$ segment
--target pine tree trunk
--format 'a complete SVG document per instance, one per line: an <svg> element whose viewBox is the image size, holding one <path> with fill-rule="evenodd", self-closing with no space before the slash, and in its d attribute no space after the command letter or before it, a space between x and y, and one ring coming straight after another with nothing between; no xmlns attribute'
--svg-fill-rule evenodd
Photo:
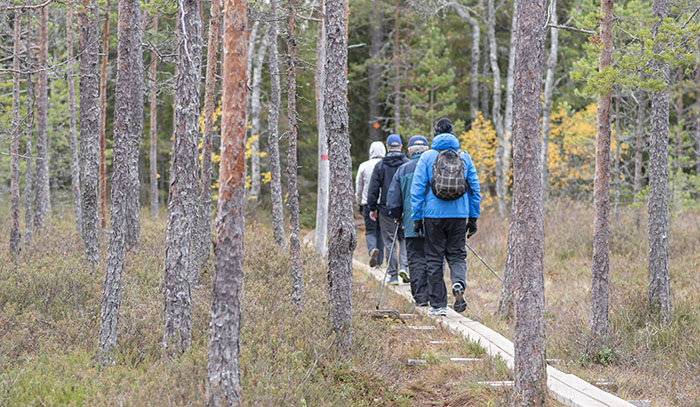
<svg viewBox="0 0 700 407"><path fill-rule="evenodd" d="M27 117L26 121L28 124L25 129L26 166L25 175L24 201L25 217L25 232L24 236L25 250L30 246L34 226L33 217L32 202L34 195L34 164L32 139L33 133L33 113L34 109L32 79L29 73L26 77L27 89L27 94L25 102ZM30 60L30 42L29 35L25 43L25 55L28 61ZM27 26L31 26L31 14L27 12ZM26 65L31 66L29 62Z"/></svg>
<svg viewBox="0 0 700 407"><path fill-rule="evenodd" d="M547 398L545 353L544 286L543 268L544 246L544 235L542 205L542 193L539 172L540 145L539 140L539 110L542 85L542 62L545 34L545 21L546 13L544 0L522 0L518 5L518 40L515 58L514 117L513 149L514 188L513 193L515 226L513 240L516 290L515 299L514 355L515 399L514 406L544 406Z"/></svg>
<svg viewBox="0 0 700 407"><path fill-rule="evenodd" d="M511 204L511 210L508 233L506 253L506 260L504 268L504 274L498 308L499 315L503 318L510 318L513 314L513 302L515 294L515 260L514 245L515 217L516 203L514 198Z"/></svg>
<svg viewBox="0 0 700 407"><path fill-rule="evenodd" d="M649 154L649 196L648 209L649 217L648 228L649 250L649 302L651 307L659 311L662 319L667 320L670 313L670 298L668 254L669 248L668 203L668 148L669 126L669 95L667 88L662 91L651 92L651 124ZM657 21L652 30L655 37L659 35L658 30L663 18L668 18L668 5L667 0L653 0L652 7L654 16ZM667 84L669 80L669 64L653 59L652 64L652 77ZM663 51L664 43L656 42L653 49L653 53L658 55Z"/></svg>
<svg viewBox="0 0 700 407"><path fill-rule="evenodd" d="M106 230L107 226L107 210L106 212L107 200L106 171L106 120L107 76L109 51L110 11L111 1L107 0L105 11L105 21L103 25L102 40L102 52L100 82L99 105L100 112L99 127L100 128L99 143L99 222L101 230Z"/></svg>
<svg viewBox="0 0 700 407"><path fill-rule="evenodd" d="M150 86L149 93L150 115L149 138L150 138L149 157L150 209L152 219L157 219L159 210L158 177L157 172L157 82L157 68L158 62L156 53L154 49L151 53ZM159 16L156 10L153 17L153 24L152 28L154 36L153 44L154 48L157 44L158 22ZM217 1L212 2L212 8L214 7L213 3Z"/></svg>
<svg viewBox="0 0 700 407"><path fill-rule="evenodd" d="M262 131L261 120L261 93L263 64L269 42L269 37L263 34L263 38L255 57L252 86L251 105L251 134L253 138L251 145L251 189L249 201L256 202L260 199L261 183L260 158L260 136Z"/></svg>
<svg viewBox="0 0 700 407"><path fill-rule="evenodd" d="M493 77L493 92L492 121L496 130L497 142L497 148L495 162L497 202L499 215L502 218L506 216L505 194L506 190L506 174L503 167L504 145L504 136L503 121L501 111L501 75L498 63L498 54L496 37L495 33L496 15L494 0L488 0L488 12L487 33L489 44L489 59L491 70Z"/></svg>
<svg viewBox="0 0 700 407"><path fill-rule="evenodd" d="M19 58L21 37L20 20L20 12L15 9L14 18L13 75L12 100L12 136L10 145L11 195L10 225L11 224L9 247L10 255L14 260L19 255L20 249L21 235L19 223L20 199L18 153L19 155L19 141L21 133L19 108L20 110L20 87Z"/></svg>
<svg viewBox="0 0 700 407"><path fill-rule="evenodd" d="M51 209L49 178L49 162L47 132L48 102L48 85L47 76L48 58L48 7L44 6L40 11L39 26L39 46L38 65L41 70L38 74L37 109L37 129L36 182L35 214L34 216L35 228L39 230L44 228L47 217Z"/></svg>
<svg viewBox="0 0 700 407"><path fill-rule="evenodd" d="M288 0L287 30L288 34L287 40L288 60L288 87L287 91L288 99L288 163L287 167L288 175L288 203L290 230L290 246L289 250L290 258L291 282L292 286L291 295L291 302L301 309L303 298L303 277L300 254L300 241L298 181L297 142L297 132L296 89L297 85L296 76L296 44L297 40L295 24L297 0Z"/></svg>
<svg viewBox="0 0 700 407"><path fill-rule="evenodd" d="M395 1L394 18L394 35L393 54L394 76L394 133L399 134L400 123L401 119L400 111L401 93L401 74L399 52L400 54L399 45L399 31L400 27L399 20L400 2L397 0ZM329 141L330 146L330 134L327 134ZM326 5L328 0L324 0ZM330 32L326 28L326 33ZM326 72L326 78L328 78L328 74ZM347 1L345 0L335 0L338 1ZM328 47L325 52L328 53Z"/></svg>
<svg viewBox="0 0 700 407"><path fill-rule="evenodd" d="M589 350L593 352L601 350L607 343L608 336L609 290L609 248L610 188L609 184L610 162L611 127L611 89L605 89L598 95L596 146L596 162L594 184L594 223L591 298L591 312L589 322L590 333ZM612 66L613 26L613 0L601 0L601 12L600 37L602 46L600 50L599 61L599 72L603 72Z"/></svg>
<svg viewBox="0 0 700 407"><path fill-rule="evenodd" d="M82 230L87 260L94 265L99 264L98 219L98 167L99 163L98 148L100 119L99 121L98 57L97 8L94 0L83 0L83 9L80 15L80 25L79 48L81 53L79 63L80 76L79 81L80 117L80 179L83 223Z"/></svg>
<svg viewBox="0 0 700 407"><path fill-rule="evenodd" d="M317 201L315 237L315 250L322 258L325 257L327 251L328 209L329 168L328 155L328 141L326 133L324 111L323 113L325 78L324 64L326 55L325 46L325 32L322 20L318 24L316 55L315 89L316 101L316 109L318 140L318 168ZM323 0L319 0L318 9L319 15L323 16ZM372 134L370 131L370 137L372 140Z"/></svg>
<svg viewBox="0 0 700 407"><path fill-rule="evenodd" d="M329 318L335 349L341 354L350 350L352 342L352 256L357 243L353 217L353 189L347 106L347 41L345 19L345 0L325 0L326 61L325 66L326 81L324 111L329 148L330 171L328 265L329 305Z"/></svg>
<svg viewBox="0 0 700 407"><path fill-rule="evenodd" d="M381 67L379 63L383 46L383 14L379 1L373 1L371 13L369 17L370 45L370 58L368 62L369 84L369 114L368 127L369 139L373 141L382 139L382 133L379 121L381 114L381 108L379 100L379 94L381 74ZM322 23L319 23L319 37L322 36ZM317 59L320 55L321 51L317 45ZM320 37L317 44L323 43Z"/></svg>
<svg viewBox="0 0 700 407"><path fill-rule="evenodd" d="M541 143L541 155L540 159L541 165L541 181L543 188L543 203L548 199L549 185L548 154L550 127L550 120L552 109L552 103L554 83L554 76L557 63L558 47L558 29L551 27L550 32L551 36L550 51L547 63L547 69L545 78L544 93L544 99L542 116ZM557 19L556 0L552 0L550 8L551 12L550 20L552 24L557 25Z"/></svg>
<svg viewBox="0 0 700 407"><path fill-rule="evenodd" d="M514 63L517 38L517 0L513 0L513 14L511 20L511 27L509 47L509 56L506 87L506 103L504 117L504 139L503 162L503 167L505 184L507 184L510 177L511 163L512 141L513 117L513 99L514 77ZM504 196L508 194L504 191ZM507 191L507 185L505 187Z"/></svg>
<svg viewBox="0 0 700 407"><path fill-rule="evenodd" d="M195 285L198 284L198 274L202 264L208 260L210 254L211 238L211 209L212 147L214 120L214 112L216 100L217 83L216 78L216 67L218 59L218 43L221 14L221 0L214 0L211 5L208 35L207 56L207 67L205 81L204 114L204 123L202 147L202 156L200 193L198 213L198 231L199 251L194 263L194 273L191 278Z"/></svg>
<svg viewBox="0 0 700 407"><path fill-rule="evenodd" d="M223 102L218 206L216 222L217 242L215 249L216 262L214 271L207 373L207 407L241 406L241 379L239 363L243 269L243 253L245 220L244 213L244 179L245 155L247 78L245 68L246 54L247 4L246 0L224 0L223 7L224 24L223 33L223 65L222 72ZM275 6L270 5L274 16ZM274 18L270 26L276 26Z"/></svg>
<svg viewBox="0 0 700 407"><path fill-rule="evenodd" d="M115 88L114 149L110 217L110 230L107 259L105 269L105 283L102 302L101 319L98 344L98 361L104 364L111 360L110 353L117 340L122 285L121 281L127 244L129 223L128 215L130 196L134 192L131 186L131 174L134 163L131 150L133 144L141 138L142 122L133 120L143 109L141 94L142 88L142 79L140 59L142 44L140 0L120 0L118 6L118 48L116 84Z"/></svg>
<svg viewBox="0 0 700 407"><path fill-rule="evenodd" d="M79 234L82 234L82 204L79 178L80 174L79 148L77 138L76 124L75 101L74 73L73 69L74 65L72 61L73 57L73 8L70 2L67 6L68 12L66 24L67 48L67 54L66 59L70 61L67 65L67 86L68 96L70 149L71 153L71 181L74 212L76 220L76 227Z"/></svg>
<svg viewBox="0 0 700 407"><path fill-rule="evenodd" d="M270 5L271 21L268 33L270 40L269 71L270 75L270 108L268 114L268 149L269 167L271 175L271 187L272 220L274 237L277 244L282 249L286 248L281 180L278 127L281 94L279 72L279 61L277 41L278 37L277 16L278 0L271 0Z"/></svg>
<svg viewBox="0 0 700 407"><path fill-rule="evenodd" d="M191 296L189 274L189 264L193 259L191 248L197 210L198 174L198 151L197 147L199 108L199 90L201 71L201 20L198 0L178 0L177 24L178 50L178 71L175 95L175 126L172 158L170 188L166 237L165 270L163 346L168 353L182 353L189 348L191 337Z"/></svg>

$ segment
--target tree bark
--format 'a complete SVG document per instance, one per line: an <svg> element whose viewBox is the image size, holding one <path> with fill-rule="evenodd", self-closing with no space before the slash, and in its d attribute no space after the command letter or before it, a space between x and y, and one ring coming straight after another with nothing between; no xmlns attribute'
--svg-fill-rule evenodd
<svg viewBox="0 0 700 407"><path fill-rule="evenodd" d="M515 222L513 242L516 283L514 340L515 390L514 406L545 406L547 391L546 383L547 379L545 358L544 281L543 273L544 237L541 183L539 173L540 144L538 138L540 101L542 85L542 62L545 33L545 21L546 13L544 0L522 0L518 5L518 40L515 61L513 158L514 176L514 190L513 194Z"/></svg>
<svg viewBox="0 0 700 407"><path fill-rule="evenodd" d="M80 15L80 26L79 47L81 51L79 63L80 135L80 178L83 224L82 229L87 261L95 266L99 263L98 220L98 171L99 159L98 154L99 128L100 124L98 99L99 91L97 64L98 60L97 10L95 0L83 0L83 10Z"/></svg>
<svg viewBox="0 0 700 407"><path fill-rule="evenodd" d="M328 209L329 168L328 155L328 141L326 133L324 111L323 113L325 78L325 73L324 64L326 55L325 44L326 39L323 24L323 19L318 24L316 55L315 87L317 124L318 138L318 160L317 203L315 237L315 250L323 259L327 251ZM324 12L323 5L323 0L319 0L318 9L319 15L323 16ZM378 117L379 113L375 116L370 113L370 119ZM370 139L376 140L378 138L372 138L373 134L370 130ZM370 99L370 112L372 111L371 104L373 104ZM370 73L374 67L370 64ZM372 79L370 76L370 88L372 85ZM374 128L371 124L369 128Z"/></svg>
<svg viewBox="0 0 700 407"><path fill-rule="evenodd" d="M33 101L33 89L31 75L26 74L27 92L25 103L27 114L25 133L26 162L24 195L25 221L25 232L24 236L25 250L30 246L34 224L33 220L32 199L34 196L34 174L33 169L34 165L32 136L34 104ZM28 61L31 59L29 50L31 47L29 36L25 42L25 53ZM27 26L31 26L31 15L27 12ZM26 65L31 66L30 61Z"/></svg>
<svg viewBox="0 0 700 407"><path fill-rule="evenodd" d="M298 307L302 307L304 285L300 254L298 184L297 139L297 131L296 90L297 85L296 78L296 47L297 37L295 23L297 0L288 0L287 5L288 12L287 19L287 33L288 67L287 71L288 81L288 126L289 130L288 139L288 203L290 230L290 246L289 250L290 258L291 282L292 286L291 295L291 302Z"/></svg>
<svg viewBox="0 0 700 407"><path fill-rule="evenodd" d="M66 25L67 49L67 54L66 59L70 61L67 65L67 83L69 118L69 137L71 156L71 185L74 210L76 221L76 227L79 234L82 234L82 209L80 185L79 179L80 173L80 166L78 145L76 128L75 97L73 62L73 8L71 3L67 4L68 11Z"/></svg>
<svg viewBox="0 0 700 407"><path fill-rule="evenodd" d="M503 121L501 111L501 75L498 63L498 54L496 37L495 32L496 19L495 0L488 0L488 10L487 33L489 44L489 59L491 70L493 77L493 92L492 121L496 130L497 142L497 148L495 160L496 183L497 201L499 216L503 218L506 216L505 193L506 189L506 174L503 167L504 145L504 136Z"/></svg>
<svg viewBox="0 0 700 407"><path fill-rule="evenodd" d="M504 274L498 308L499 315L503 318L510 318L513 313L513 302L515 294L515 267L514 238L516 210L516 204L514 196L511 205L511 210L508 233L506 253L506 260L504 268Z"/></svg>
<svg viewBox="0 0 700 407"><path fill-rule="evenodd" d="M610 165L611 121L611 88L600 90L598 97L597 118L596 153L596 162L594 184L594 224L592 270L591 299L591 310L589 322L590 334L589 349L592 353L601 350L607 343L608 336L609 292L609 249L610 187L609 183ZM613 0L601 0L601 14L600 33L601 45L599 59L599 72L602 73L612 65L613 27Z"/></svg>
<svg viewBox="0 0 700 407"><path fill-rule="evenodd" d="M49 180L49 165L47 131L48 103L48 83L47 79L48 57L48 7L43 7L40 12L39 25L39 46L38 65L41 70L38 74L37 119L36 192L34 221L36 229L43 229L51 208Z"/></svg>
<svg viewBox="0 0 700 407"><path fill-rule="evenodd" d="M261 120L261 93L263 64L269 42L269 37L264 35L256 54L254 64L251 101L251 134L253 138L251 145L251 188L249 200L256 202L260 199L261 183L260 158L260 135L262 131Z"/></svg>
<svg viewBox="0 0 700 407"><path fill-rule="evenodd" d="M281 94L279 71L279 60L277 42L278 37L277 16L278 0L270 0L270 6L271 20L268 33L270 37L269 60L270 86L270 109L268 113L268 149L269 167L271 175L271 188L272 220L274 237L277 244L282 249L286 249L281 181L281 176L279 150L278 126Z"/></svg>
<svg viewBox="0 0 700 407"><path fill-rule="evenodd" d="M400 111L401 93L401 76L399 52L399 28L400 30L399 17L400 5L399 0L395 0L394 19L394 33L393 56L394 78L394 133L399 134L400 123L401 119ZM326 28L326 37L329 31ZM328 135L329 139L329 146L330 144L330 135ZM326 78L328 78L328 74L326 72ZM335 0L338 1L347 1L345 0ZM325 52L328 53L328 47ZM346 111L347 109L347 103L346 106Z"/></svg>
<svg viewBox="0 0 700 407"><path fill-rule="evenodd" d="M9 250L12 258L16 259L20 251L21 234L19 224L20 198L19 178L18 151L19 141L21 133L19 108L20 110L20 87L19 58L21 38L20 19L20 12L15 9L14 19L13 74L12 101L12 136L10 145L11 195L11 205Z"/></svg>
<svg viewBox="0 0 700 407"><path fill-rule="evenodd" d="M480 84L481 88L480 87L481 93L480 97L481 111L484 118L488 120L492 120L492 112L489 112L489 85L488 85L491 81L489 74L490 68L490 59L488 55L486 55L482 62L482 71L481 75L483 79ZM482 44L485 53L488 52L488 36L482 38L483 43Z"/></svg>
<svg viewBox="0 0 700 407"><path fill-rule="evenodd" d="M325 13L324 24L326 35L326 56L325 69L326 79L324 113L329 146L330 179L328 275L329 295L329 318L335 349L341 354L350 350L352 342L352 255L357 243L353 217L353 190L347 105L347 40L345 20L345 0L325 0Z"/></svg>
<svg viewBox="0 0 700 407"><path fill-rule="evenodd" d="M381 67L378 61L381 57L381 51L383 47L383 15L381 5L379 1L372 1L372 11L369 17L370 43L370 58L368 63L369 83L369 114L368 127L369 139L373 141L382 140L382 133L379 121L381 114L381 108L379 100L379 93L381 74ZM322 23L319 23L319 37L321 37L322 27ZM317 47L317 59L322 51ZM319 38L318 43L322 44L322 39Z"/></svg>
<svg viewBox="0 0 700 407"><path fill-rule="evenodd" d="M199 280L198 276L201 265L209 259L211 240L211 209L212 147L214 120L214 114L217 85L216 76L216 67L218 59L218 42L221 14L221 0L213 0L211 6L209 24L207 52L207 67L205 80L204 123L202 147L201 181L198 214L198 231L199 251L195 258L191 279L196 286Z"/></svg>
<svg viewBox="0 0 700 407"><path fill-rule="evenodd" d="M544 89L544 98L542 118L541 141L541 181L543 188L543 203L547 200L549 189L548 153L550 129L550 118L551 116L555 69L557 64L558 48L558 29L550 28L550 52L547 62L547 66ZM550 8L551 14L550 20L552 25L557 25L557 19L556 0L552 0Z"/></svg>
<svg viewBox="0 0 700 407"><path fill-rule="evenodd" d="M107 0L105 10L105 21L103 25L102 40L102 52L100 82L99 105L100 112L99 127L100 128L99 145L99 222L101 230L106 230L107 226L107 210L106 212L107 200L106 171L106 118L107 78L109 51L110 14L111 1Z"/></svg>
<svg viewBox="0 0 700 407"><path fill-rule="evenodd" d="M651 92L651 126L649 152L649 195L648 210L649 216L648 229L649 251L649 302L651 307L659 311L663 320L668 320L670 312L669 261L668 256L669 244L668 209L668 148L669 126L669 99L668 88L661 91ZM668 5L667 0L653 0L652 7L654 18L657 19L652 31L655 38L659 36L658 31L663 19L668 17ZM668 84L669 78L669 65L659 60L652 60L652 77L661 80L664 84ZM664 45L658 38L653 47L653 53L658 55L662 52Z"/></svg>
<svg viewBox="0 0 700 407"><path fill-rule="evenodd" d="M696 111L694 135L695 137L695 150L696 162L695 164L696 174L700 174L700 62L696 68L696 75L695 79L696 89Z"/></svg>
<svg viewBox="0 0 700 407"><path fill-rule="evenodd" d="M199 107L199 90L201 71L201 20L198 0L178 0L177 25L178 51L178 70L175 97L175 129L171 169L170 194L166 235L164 309L163 346L167 353L182 353L189 348L191 337L191 298L189 272L189 263L193 260L191 249L197 211L198 173L198 151L197 147Z"/></svg>
<svg viewBox="0 0 700 407"><path fill-rule="evenodd" d="M157 88L157 55L154 49L151 53L150 86L149 93L150 115L149 138L150 136L149 159L150 206L151 218L155 220L158 218L159 206L158 180L157 169ZM153 32L155 36L153 43L154 48L157 44L158 21L159 16L156 10L153 16ZM212 10L216 1L216 0L212 2ZM203 148L203 161L205 152ZM211 144L209 148L211 151Z"/></svg>
<svg viewBox="0 0 700 407"><path fill-rule="evenodd" d="M128 217L130 194L135 193L131 186L131 174L135 163L132 156L132 145L140 139L142 122L134 120L138 112L143 112L142 97L142 79L140 59L142 44L140 0L120 0L118 7L118 47L116 85L115 89L114 148L110 217L110 233L105 271L105 278L98 345L98 361L104 364L111 361L110 353L117 340L122 285L121 280L128 243L129 232Z"/></svg>
<svg viewBox="0 0 700 407"><path fill-rule="evenodd" d="M219 175L219 187L218 208L216 221L217 241L215 248L216 263L214 272L207 373L207 403L208 407L229 406L241 406L241 380L239 367L244 235L245 220L244 213L244 179L245 155L247 78L245 69L246 57L247 2L243 0L224 0L223 7L224 22L223 41L223 105L221 140L221 161ZM270 26L276 26L274 19Z"/></svg>
<svg viewBox="0 0 700 407"><path fill-rule="evenodd" d="M503 167L505 182L506 185L510 177L512 144L513 114L513 99L514 77L514 60L517 38L517 0L513 0L513 14L511 20L511 29L509 47L509 58L507 75L506 94L506 103L504 117L504 139L503 162ZM508 194L504 191L504 196ZM505 187L507 191L507 185Z"/></svg>

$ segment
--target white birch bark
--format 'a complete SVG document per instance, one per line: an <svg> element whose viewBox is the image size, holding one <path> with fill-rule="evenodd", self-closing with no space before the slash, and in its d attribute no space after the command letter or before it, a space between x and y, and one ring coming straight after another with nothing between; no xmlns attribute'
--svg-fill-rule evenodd
<svg viewBox="0 0 700 407"><path fill-rule="evenodd" d="M543 202L547 201L549 189L548 152L550 128L550 121L552 106L554 75L557 63L558 47L558 29L550 28L550 52L547 61L547 66L544 89L544 100L542 117L541 140L541 155L540 159L541 165L541 181L543 188ZM551 0L551 4L549 10L551 24L557 25L556 0Z"/></svg>
<svg viewBox="0 0 700 407"><path fill-rule="evenodd" d="M36 166L36 186L35 191L36 195L34 208L35 212L34 217L35 229L40 230L44 228L47 217L51 210L51 205L49 181L49 162L47 128L48 106L48 81L47 77L48 57L48 7L44 6L40 11L39 24L39 46L38 65L41 70L38 74L38 85L36 102L37 108L37 143Z"/></svg>
<svg viewBox="0 0 700 407"><path fill-rule="evenodd" d="M329 171L328 152L328 140L326 134L326 126L323 108L324 102L325 76L324 62L326 57L325 44L326 39L323 24L323 19L318 24L316 59L315 86L317 127L318 135L318 169L317 192L317 200L315 238L314 246L317 253L324 259L327 250L328 206ZM323 16L323 0L319 0L319 15Z"/></svg>
<svg viewBox="0 0 700 407"><path fill-rule="evenodd" d="M80 173L79 148L77 138L75 104L74 68L73 57L73 6L69 3L66 23L67 53L66 60L71 61L67 65L67 86L68 98L69 120L69 139L71 155L71 186L76 227L79 234L82 234L82 204L79 177Z"/></svg>
<svg viewBox="0 0 700 407"><path fill-rule="evenodd" d="M251 103L251 136L254 137L251 146L251 189L249 199L255 202L259 200L261 187L260 152L260 137L262 132L261 119L261 92L263 64L269 42L269 37L264 34L256 54L254 64L253 73Z"/></svg>
<svg viewBox="0 0 700 407"><path fill-rule="evenodd" d="M511 27L509 47L509 55L506 88L506 102L504 116L504 137L503 164L504 178L505 180L504 187L507 191L507 182L510 178L512 143L513 115L513 100L514 78L514 65L517 37L517 0L513 0L513 14L511 20ZM504 190L503 195L506 196L506 191Z"/></svg>
<svg viewBox="0 0 700 407"><path fill-rule="evenodd" d="M268 149L269 167L271 174L271 188L272 220L274 237L277 244L280 248L285 249L286 245L284 226L283 203L282 196L279 148L278 125L281 95L279 69L277 16L278 0L271 0L270 4L271 22L269 26L268 34L270 38L269 72L270 76L270 110L268 114Z"/></svg>
<svg viewBox="0 0 700 407"><path fill-rule="evenodd" d="M497 147L495 163L497 201L499 216L506 217L505 194L505 173L503 169L504 143L504 136L503 121L501 111L501 75L498 63L498 47L495 34L496 14L494 0L488 0L488 10L487 33L489 44L489 59L493 80L493 90L492 121L496 130L497 142Z"/></svg>

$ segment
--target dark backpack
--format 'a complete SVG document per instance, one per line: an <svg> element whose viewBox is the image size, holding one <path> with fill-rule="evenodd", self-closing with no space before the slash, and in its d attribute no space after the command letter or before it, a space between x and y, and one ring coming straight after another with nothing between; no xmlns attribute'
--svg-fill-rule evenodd
<svg viewBox="0 0 700 407"><path fill-rule="evenodd" d="M466 193L469 186L464 176L465 168L464 163L458 151L452 150L441 150L433 164L433 170L432 177L430 184L433 194L439 199L448 201L459 199Z"/></svg>

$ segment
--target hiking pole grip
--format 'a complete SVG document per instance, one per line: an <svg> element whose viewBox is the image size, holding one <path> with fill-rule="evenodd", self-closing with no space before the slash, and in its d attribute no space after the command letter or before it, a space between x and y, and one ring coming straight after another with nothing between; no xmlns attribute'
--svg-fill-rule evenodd
<svg viewBox="0 0 700 407"><path fill-rule="evenodd" d="M378 300L375 309L379 311L379 308L384 288L388 271L390 260L397 242L396 241L398 234L400 224L397 224L395 233L392 242L393 242L387 260L387 265L385 269L384 277L382 281L381 287ZM397 264L399 260L397 257Z"/></svg>
<svg viewBox="0 0 700 407"><path fill-rule="evenodd" d="M502 283L504 281L503 280L489 265L469 244L465 242L465 246L486 266Z"/></svg>

